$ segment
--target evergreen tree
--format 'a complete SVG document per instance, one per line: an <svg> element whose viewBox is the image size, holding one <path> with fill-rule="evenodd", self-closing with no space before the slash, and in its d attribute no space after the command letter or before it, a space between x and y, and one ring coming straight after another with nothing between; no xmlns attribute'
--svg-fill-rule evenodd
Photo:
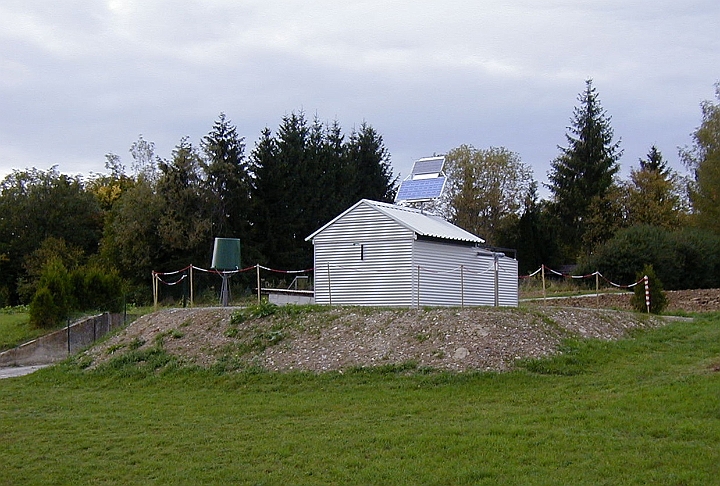
<svg viewBox="0 0 720 486"><path fill-rule="evenodd" d="M702 114L702 123L693 134L693 147L681 150L681 156L688 167L693 171L695 179L690 188L690 198L697 222L699 226L720 233L720 82L715 85L715 91L717 103L706 101L701 104Z"/></svg>
<svg viewBox="0 0 720 486"><path fill-rule="evenodd" d="M292 114L284 117L276 137L266 128L252 155L255 177L252 194L253 206L252 222L255 242L265 264L278 269L292 269L299 265L308 265L310 253L305 242L302 221L304 217L305 192L314 189L302 186L306 180L302 172L308 170L305 157L308 134L308 127L303 114Z"/></svg>
<svg viewBox="0 0 720 486"><path fill-rule="evenodd" d="M554 228L548 219L547 203L538 200L536 180L532 182L523 202L522 214L519 219L515 239L501 240L501 246L516 248L520 272L527 273L534 271L543 264L553 266L559 263L557 244Z"/></svg>
<svg viewBox="0 0 720 486"><path fill-rule="evenodd" d="M657 276L651 264L646 264L641 272L636 273L636 282L640 282L634 287L631 302L632 307L639 312L649 312L655 314L659 314L668 306L668 299L666 294L663 289L663 284ZM648 310L646 296L645 280L646 276L648 281L649 301L650 306Z"/></svg>
<svg viewBox="0 0 720 486"><path fill-rule="evenodd" d="M306 204L310 216L307 222L308 234L319 228L355 202L352 192L348 187L351 187L353 174L347 158L347 149L341 129L337 120L325 126L316 118L310 130L308 150L308 169L304 174L307 178L306 187L312 187L317 189L305 192Z"/></svg>
<svg viewBox="0 0 720 486"><path fill-rule="evenodd" d="M354 174L354 186L353 202L363 199L369 199L384 202L393 202L396 194L397 177L393 177L390 161L390 155L385 146L381 135L376 132L373 127L363 122L358 130L352 132L347 147L349 162Z"/></svg>
<svg viewBox="0 0 720 486"><path fill-rule="evenodd" d="M380 136L369 125L363 124L359 132L353 132L346 143L338 122L324 125L316 118L309 127L303 113L285 116L275 136L266 128L251 155L251 160L254 177L252 191L252 212L251 219L253 238L264 263L278 269L309 268L313 263L312 245L305 238L361 198L389 201L394 198L394 183L389 163L389 156Z"/></svg>
<svg viewBox="0 0 720 486"><path fill-rule="evenodd" d="M678 175L668 167L657 147L653 145L647 155L647 159L640 159L640 168L631 170L630 179L624 186L625 192L625 209L627 225L646 224L671 229L678 228L685 223L687 212L681 179Z"/></svg>
<svg viewBox="0 0 720 486"><path fill-rule="evenodd" d="M639 159L640 165L640 169L650 171L657 172L663 175L667 175L669 171L667 164L657 146L653 144L650 149L645 159Z"/></svg>
<svg viewBox="0 0 720 486"><path fill-rule="evenodd" d="M584 230L581 237L581 248L583 255L590 255L595 249L599 245L612 238L617 231L627 226L627 219L623 202L623 193L622 188L616 185L612 185L603 196L594 196L590 202L587 213L583 220Z"/></svg>
<svg viewBox="0 0 720 486"><path fill-rule="evenodd" d="M622 153L619 147L620 142L613 142L614 135L610 123L610 118L602 107L592 80L586 80L586 90L578 96L580 106L575 108L569 132L566 136L568 144L566 148L560 147L561 154L554 160L549 175L549 188L553 195L552 210L560 226L564 258L575 260L579 254L592 202L603 199L614 182L614 176L619 169L618 161Z"/></svg>
<svg viewBox="0 0 720 486"><path fill-rule="evenodd" d="M236 128L226 117L225 113L220 113L218 120L214 124L212 130L202 139L201 146L204 153L203 167L205 175L205 182L208 192L211 227L212 237L223 237L246 238L248 229L247 221L249 214L250 183L247 163L244 154L244 138L239 136Z"/></svg>
<svg viewBox="0 0 720 486"><path fill-rule="evenodd" d="M178 268L194 262L210 261L212 242L210 230L210 221L207 208L207 194L201 176L200 156L187 138L183 138L173 151L172 160L159 163L161 174L157 184L157 192L162 201L163 209L157 230L165 252L165 261L159 262L164 268Z"/></svg>

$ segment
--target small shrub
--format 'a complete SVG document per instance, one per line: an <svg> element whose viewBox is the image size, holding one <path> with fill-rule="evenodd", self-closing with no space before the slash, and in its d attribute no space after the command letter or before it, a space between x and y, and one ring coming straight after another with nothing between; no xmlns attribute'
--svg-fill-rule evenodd
<svg viewBox="0 0 720 486"><path fill-rule="evenodd" d="M34 326L42 328L51 328L56 326L69 315L73 307L72 296L72 283L69 273L63 264L58 259L49 262L42 272L37 289L30 304L30 321Z"/></svg>
<svg viewBox="0 0 720 486"><path fill-rule="evenodd" d="M419 333L415 335L415 339L420 343L422 343L426 341L430 338L430 335L426 333Z"/></svg>
<svg viewBox="0 0 720 486"><path fill-rule="evenodd" d="M125 347L125 343L120 343L109 346L106 351L106 354L111 355L123 348Z"/></svg>
<svg viewBox="0 0 720 486"><path fill-rule="evenodd" d="M55 303L55 299L48 288L44 287L37 290L30 305L30 321L32 325L38 328L51 328L56 326L59 321L60 307Z"/></svg>
<svg viewBox="0 0 720 486"><path fill-rule="evenodd" d="M647 312L647 308L645 290L644 276L648 276L648 282L650 302L650 313L657 314L661 313L667 306L668 300L663 288L662 283L655 273L652 265L645 265L642 272L640 272L636 275L637 281L641 281L634 288L634 293L631 299L631 304L636 311L643 312Z"/></svg>
<svg viewBox="0 0 720 486"><path fill-rule="evenodd" d="M156 347L140 350L136 350L122 354L112 359L99 367L100 370L107 371L111 371L126 376L137 375L141 376L149 372L153 372L172 365L178 365L178 359L162 350L163 349Z"/></svg>
<svg viewBox="0 0 720 486"><path fill-rule="evenodd" d="M184 333L176 329L174 329L169 332L169 336L174 339L180 339L184 337Z"/></svg>

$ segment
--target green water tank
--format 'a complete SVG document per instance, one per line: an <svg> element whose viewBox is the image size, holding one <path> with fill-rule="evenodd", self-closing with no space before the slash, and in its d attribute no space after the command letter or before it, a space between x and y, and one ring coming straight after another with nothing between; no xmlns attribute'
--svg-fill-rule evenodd
<svg viewBox="0 0 720 486"><path fill-rule="evenodd" d="M223 271L239 269L241 264L240 253L240 239L232 238L215 238L211 268Z"/></svg>

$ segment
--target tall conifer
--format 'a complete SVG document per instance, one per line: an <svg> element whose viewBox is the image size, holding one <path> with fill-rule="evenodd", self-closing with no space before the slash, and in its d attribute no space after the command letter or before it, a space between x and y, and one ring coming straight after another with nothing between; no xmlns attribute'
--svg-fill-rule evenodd
<svg viewBox="0 0 720 486"><path fill-rule="evenodd" d="M244 138L238 135L236 127L227 119L225 113L220 113L219 117L214 124L212 130L203 138L201 145L204 155L203 165L208 193L213 237L222 237L245 238L247 230L247 220L249 212L249 193L250 183L247 162L244 155Z"/></svg>
<svg viewBox="0 0 720 486"><path fill-rule="evenodd" d="M574 261L579 255L592 205L597 204L606 196L614 181L614 176L619 170L618 161L622 154L619 141L613 141L614 133L610 123L611 119L602 107L592 80L588 78L585 91L578 96L580 106L576 107L566 136L568 147L559 147L561 153L552 163L552 167L549 173L549 188L553 195L552 210L559 223L564 250L564 258Z"/></svg>

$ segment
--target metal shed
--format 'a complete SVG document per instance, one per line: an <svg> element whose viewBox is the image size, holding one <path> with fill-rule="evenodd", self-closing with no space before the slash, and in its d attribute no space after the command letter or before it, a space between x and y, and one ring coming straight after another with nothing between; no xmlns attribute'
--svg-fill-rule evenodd
<svg viewBox="0 0 720 486"><path fill-rule="evenodd" d="M315 290L315 302L319 304L414 307L429 306L518 306L518 265L515 259L482 247L484 240L440 218L415 209L363 199L306 238L314 244Z"/></svg>

